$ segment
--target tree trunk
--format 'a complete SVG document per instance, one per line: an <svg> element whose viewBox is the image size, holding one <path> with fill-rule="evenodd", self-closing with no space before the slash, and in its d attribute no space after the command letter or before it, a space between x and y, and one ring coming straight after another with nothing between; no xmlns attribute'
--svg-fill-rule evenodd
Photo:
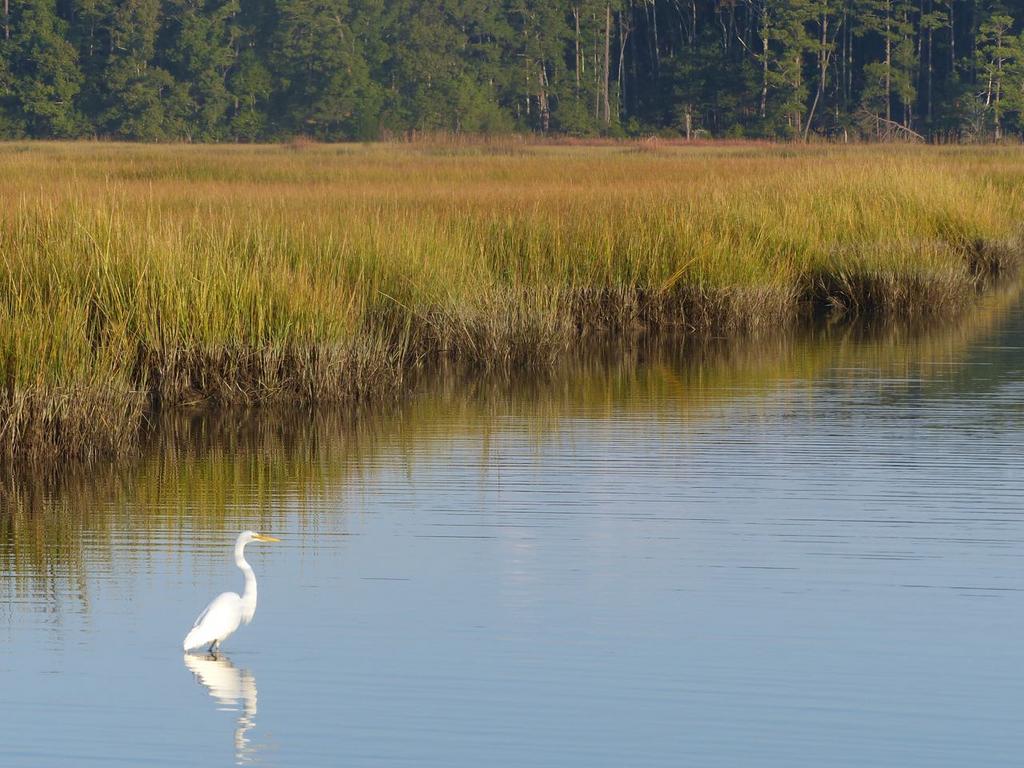
<svg viewBox="0 0 1024 768"><path fill-rule="evenodd" d="M592 57L593 71L594 113L594 120L596 124L601 119L601 101L603 90L601 84L601 55L600 50L601 44L599 28L595 26L595 35L593 41ZM591 20L597 21L596 14Z"/></svg>
<svg viewBox="0 0 1024 768"><path fill-rule="evenodd" d="M956 48L955 25L954 0L948 0L949 4L949 17L950 39L950 78L956 77Z"/></svg>
<svg viewBox="0 0 1024 768"><path fill-rule="evenodd" d="M611 118L610 105L610 57L611 15L610 4L606 4L606 13L604 63L604 73L603 92L604 106L603 115L605 127L610 125Z"/></svg>
<svg viewBox="0 0 1024 768"><path fill-rule="evenodd" d="M996 141L1001 140L1002 136L1000 113L1001 82L1003 71L1003 59L1001 55L997 53L997 66L996 73L994 113L995 119L995 137ZM997 37L996 43L997 47L997 51L1001 51L1003 39L1001 32Z"/></svg>
<svg viewBox="0 0 1024 768"><path fill-rule="evenodd" d="M885 93L886 97L885 112L885 116L887 121L891 122L891 76L892 62L891 17L890 12L891 2L886 5L885 62Z"/></svg>
<svg viewBox="0 0 1024 768"><path fill-rule="evenodd" d="M630 71L634 84L637 83L638 78L637 61L638 63L637 40L637 35L628 36L629 41L630 55ZM631 20L630 29L635 29L632 20L634 19L632 5L629 11ZM634 95L634 108L636 104L636 98ZM634 92L631 89L630 93Z"/></svg>
<svg viewBox="0 0 1024 768"><path fill-rule="evenodd" d="M995 90L995 108L994 112L995 118L995 137L996 141L1001 140L1002 136L1000 114L1000 99L1001 81L997 78Z"/></svg>
<svg viewBox="0 0 1024 768"><path fill-rule="evenodd" d="M911 103L904 103L903 108L904 126L908 129L912 128L913 116L913 103L911 99ZM908 34L912 34L913 26L911 22L908 8L904 6L903 20L904 30L911 30L911 32L905 32L903 40L904 44L908 41ZM920 60L920 35L919 37L918 58L918 63ZM904 101L901 96L901 103Z"/></svg>
<svg viewBox="0 0 1024 768"><path fill-rule="evenodd" d="M796 74L795 87L798 93L802 85L801 57L798 51L795 60L795 65L794 70ZM802 132L802 110L798 109L793 111L793 123L795 131L795 135L799 136Z"/></svg>
<svg viewBox="0 0 1024 768"><path fill-rule="evenodd" d="M977 82L977 68L978 58L977 54L978 26L976 10L973 3L968 5L968 9L970 13L970 21L969 25L970 35L970 49L969 54L970 80L973 84Z"/></svg>
<svg viewBox="0 0 1024 768"><path fill-rule="evenodd" d="M580 31L579 8L573 7L573 13L575 24L575 58L574 62L575 83L577 96L580 88L580 72L581 60Z"/></svg>
<svg viewBox="0 0 1024 768"><path fill-rule="evenodd" d="M4 31L4 39L10 39L9 10L9 0L4 0L3 9Z"/></svg>
<svg viewBox="0 0 1024 768"><path fill-rule="evenodd" d="M842 34L842 48L840 62L840 92L838 101L842 102L842 109L845 114L849 112L847 81L847 69L848 43L849 31L847 13L845 7L843 11Z"/></svg>
<svg viewBox="0 0 1024 768"><path fill-rule="evenodd" d="M655 65L657 59L655 37L653 34L653 25L651 19L651 4L645 0L643 5L647 34L647 40L650 62ZM653 67L656 73L656 66Z"/></svg>
<svg viewBox="0 0 1024 768"><path fill-rule="evenodd" d="M927 79L927 70L924 49L926 42L926 37L924 28L920 23L924 18L930 8L925 0L919 0L918 23L915 33L913 25L911 34L916 34L916 43L917 49L916 53L917 71L917 98L924 100L927 89L926 77ZM905 20L909 18L909 12L905 14Z"/></svg>
<svg viewBox="0 0 1024 768"><path fill-rule="evenodd" d="M625 110L626 91L625 74L625 56L626 46L631 30L628 19L624 11L620 10L618 18L619 20L619 53L617 77L618 87L618 113L621 121L624 116Z"/></svg>
<svg viewBox="0 0 1024 768"><path fill-rule="evenodd" d="M845 102L847 115L850 113L853 89L852 87L854 67L853 40L853 24L848 22L846 40L847 38L846 51L847 57Z"/></svg>
<svg viewBox="0 0 1024 768"><path fill-rule="evenodd" d="M524 98L525 113L528 119L531 112L531 93L530 95L531 88L529 61L527 65Z"/></svg>
<svg viewBox="0 0 1024 768"><path fill-rule="evenodd" d="M934 70L933 47L933 29L930 25L928 32L928 48L927 71L927 87L926 91L927 105L927 118L929 125L929 133L932 132L931 124L933 119L933 76Z"/></svg>
<svg viewBox="0 0 1024 768"><path fill-rule="evenodd" d="M657 8L657 0L653 0L652 5L652 26L654 47L656 71L660 71L660 47L658 35Z"/></svg>
<svg viewBox="0 0 1024 768"><path fill-rule="evenodd" d="M760 116L763 120L766 116L766 107L768 88L768 71L769 41L768 26L767 9L764 7L762 11L765 15L762 21L762 33L761 37L762 45L762 85L760 101Z"/></svg>
<svg viewBox="0 0 1024 768"><path fill-rule="evenodd" d="M548 79L545 66L542 61L540 66L539 81L538 107L540 114L542 133L548 133L550 125L550 111L548 93Z"/></svg>
<svg viewBox="0 0 1024 768"><path fill-rule="evenodd" d="M829 56L827 47L828 17L828 9L826 5L823 11L821 22L821 30L820 45L818 57L819 61L819 71L818 84L813 102L808 114L804 131L804 142L808 141L814 115L825 85L827 72L829 64Z"/></svg>

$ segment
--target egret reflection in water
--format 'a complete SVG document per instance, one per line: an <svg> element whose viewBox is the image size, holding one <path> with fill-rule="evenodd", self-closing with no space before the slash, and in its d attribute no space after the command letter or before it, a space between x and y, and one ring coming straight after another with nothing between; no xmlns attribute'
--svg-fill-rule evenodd
<svg viewBox="0 0 1024 768"><path fill-rule="evenodd" d="M185 666L218 704L219 711L239 712L234 735L235 764L248 763L254 761L259 745L251 745L247 734L255 725L254 717L257 712L257 689L254 676L246 669L238 669L224 654L216 653L201 655L185 653L184 658Z"/></svg>

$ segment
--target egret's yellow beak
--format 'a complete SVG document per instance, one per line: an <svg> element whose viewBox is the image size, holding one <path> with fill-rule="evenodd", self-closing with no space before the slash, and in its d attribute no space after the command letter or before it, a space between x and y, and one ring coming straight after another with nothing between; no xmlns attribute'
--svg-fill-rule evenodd
<svg viewBox="0 0 1024 768"><path fill-rule="evenodd" d="M256 540L263 542L280 542L280 539L270 536L261 534L257 534L253 537L255 541Z"/></svg>

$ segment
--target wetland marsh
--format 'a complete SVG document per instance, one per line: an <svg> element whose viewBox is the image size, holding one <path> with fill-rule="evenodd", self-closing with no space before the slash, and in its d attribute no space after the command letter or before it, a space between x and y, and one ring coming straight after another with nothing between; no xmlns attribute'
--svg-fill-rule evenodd
<svg viewBox="0 0 1024 768"><path fill-rule="evenodd" d="M1013 712L1024 691L1019 649L1024 629L1024 305L1018 276L1024 153L1020 148L567 146L504 141L409 146L193 147L62 144L0 145L0 644L0 766L160 765L717 766L1011 766L1024 748ZM257 619L214 656L180 654L181 638L207 597L241 582L228 554L241 529L278 534L284 542L249 555L261 583Z"/></svg>
<svg viewBox="0 0 1024 768"><path fill-rule="evenodd" d="M94 144L7 144L0 154L0 455L34 461L119 456L131 451L151 413L181 404L358 402L396 396L410 373L444 358L491 368L516 364L543 368L582 339L657 331L711 335L753 333L776 328L807 312L910 317L948 316L974 301L979 283L1019 262L1024 150L1007 147L685 147L638 142L596 147L536 144L508 139L464 144L219 147Z"/></svg>

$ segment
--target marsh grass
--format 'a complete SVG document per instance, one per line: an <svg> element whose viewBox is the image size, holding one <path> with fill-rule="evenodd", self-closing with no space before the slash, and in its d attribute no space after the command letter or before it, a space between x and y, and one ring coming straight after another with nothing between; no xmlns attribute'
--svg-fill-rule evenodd
<svg viewBox="0 0 1024 768"><path fill-rule="evenodd" d="M453 445L479 452L482 469L491 450L500 450L509 429L509 413L537 448L563 446L583 422L605 420L611 411L628 419L661 420L702 433L729 408L791 389L796 392L823 375L856 378L868 370L905 384L915 399L984 394L1001 383L990 370L964 364L978 346L997 345L1009 312L1020 303L1024 285L1014 281L990 292L962 318L915 322L802 323L791 333L765 334L755 345L739 337L622 338L571 352L541 370L495 367L487 371L452 361L408 384L416 396L353 408L221 407L216 404L161 411L141 434L139 450L122 463L72 464L29 473L0 471L0 568L10 577L0 581L0 606L21 595L56 601L73 584L75 599L88 603L90 578L98 563L115 568L118 554L168 541L187 549L194 529L230 532L250 526L286 533L349 531L348 514L321 516L323 507L356 513L375 467L384 465L411 473L418 462L450 454Z"/></svg>
<svg viewBox="0 0 1024 768"><path fill-rule="evenodd" d="M420 141L401 146L204 147L91 144L1 145L0 184L0 456L26 461L113 455L131 449L148 414L170 406L211 401L231 404L353 402L395 395L412 372L445 358L479 366L545 366L585 338L667 331L696 335L761 333L810 311L909 318L947 316L969 303L986 280L1018 263L1024 151L1015 149L695 147L616 145L598 147Z"/></svg>

